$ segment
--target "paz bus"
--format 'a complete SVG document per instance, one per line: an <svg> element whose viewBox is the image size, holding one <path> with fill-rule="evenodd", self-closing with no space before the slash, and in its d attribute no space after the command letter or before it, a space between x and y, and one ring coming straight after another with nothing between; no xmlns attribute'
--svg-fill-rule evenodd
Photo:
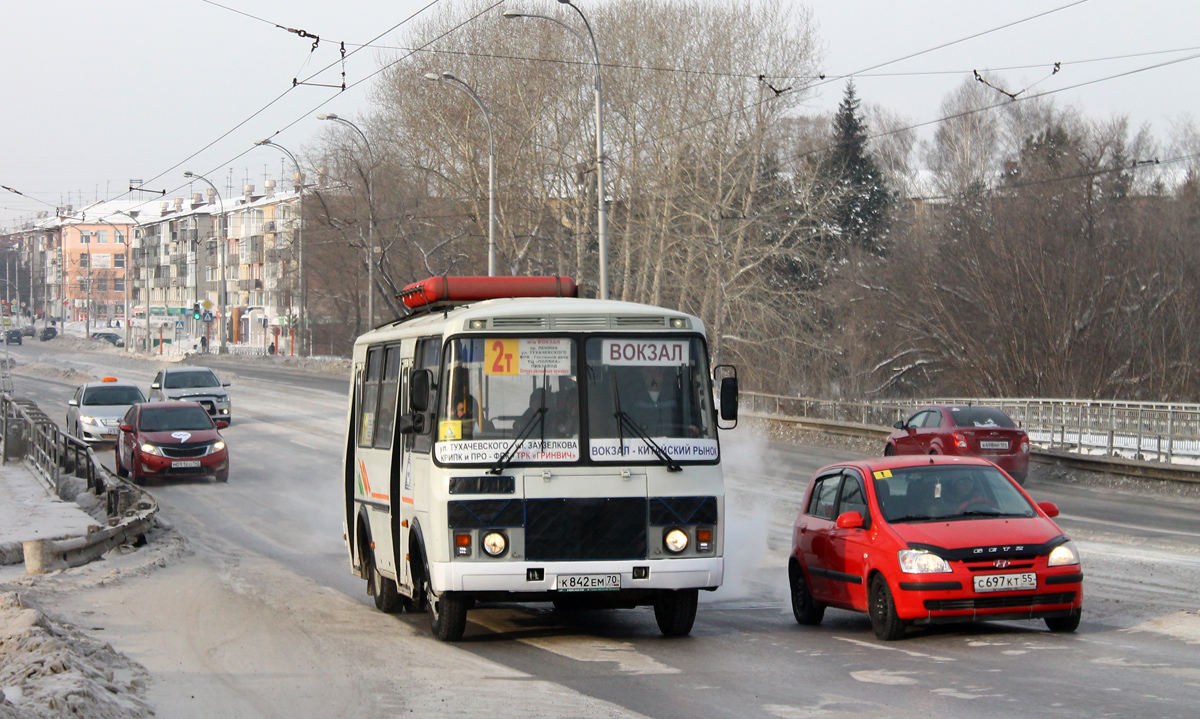
<svg viewBox="0 0 1200 719"><path fill-rule="evenodd" d="M651 607L663 635L687 636L695 619L699 590L714 590L722 584L725 511L718 424L737 425L737 375L733 367L721 366L718 410L702 320L680 312L634 303L578 298L576 284L568 277L438 277L409 285L399 297L413 313L363 335L355 343L344 464L345 537L353 573L367 581L367 592L382 612L428 611L433 636L455 642L463 636L468 611L479 602L552 602L557 609Z"/></svg>

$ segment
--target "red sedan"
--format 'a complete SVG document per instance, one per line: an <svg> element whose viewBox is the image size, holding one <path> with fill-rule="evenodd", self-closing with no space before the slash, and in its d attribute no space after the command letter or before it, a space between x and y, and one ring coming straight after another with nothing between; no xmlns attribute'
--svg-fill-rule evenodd
<svg viewBox="0 0 1200 719"><path fill-rule="evenodd" d="M1075 631L1081 617L1083 576L1077 549L1052 519L1059 511L1051 502L1035 503L1013 480L984 459L951 457L893 457L858 461L824 468L815 475L795 523L789 573L793 611L799 624L820 624L827 606L868 613L876 636L887 641L901 638L909 625L1016 619L1043 619L1050 631Z"/></svg>
<svg viewBox="0 0 1200 719"><path fill-rule="evenodd" d="M220 482L227 482L229 474L228 449L218 430L229 425L223 421L214 422L204 408L196 402L175 401L134 404L123 418L115 449L116 472L122 476L129 476L136 485L150 478L211 476Z"/></svg>
<svg viewBox="0 0 1200 719"><path fill-rule="evenodd" d="M1022 485L1028 473L1030 442L1027 434L1006 414L998 408L972 405L932 405L922 409L906 420L899 421L894 425L897 430L888 437L884 452L885 456L912 454L928 455L933 454L982 457L1002 468Z"/></svg>

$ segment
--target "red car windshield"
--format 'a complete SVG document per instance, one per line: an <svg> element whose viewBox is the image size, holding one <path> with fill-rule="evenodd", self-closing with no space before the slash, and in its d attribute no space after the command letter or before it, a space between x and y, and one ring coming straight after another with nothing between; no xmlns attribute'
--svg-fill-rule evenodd
<svg viewBox="0 0 1200 719"><path fill-rule="evenodd" d="M140 420L140 430L146 432L155 432L177 430L189 430L193 431L213 429L214 425L206 411L200 406L192 407L177 407L146 409L142 410Z"/></svg>
<svg viewBox="0 0 1200 719"><path fill-rule="evenodd" d="M921 466L874 472L874 486L878 503L886 521L893 523L898 522L937 521L1002 517L1034 517L1036 513L1032 505L999 469L985 466Z"/></svg>

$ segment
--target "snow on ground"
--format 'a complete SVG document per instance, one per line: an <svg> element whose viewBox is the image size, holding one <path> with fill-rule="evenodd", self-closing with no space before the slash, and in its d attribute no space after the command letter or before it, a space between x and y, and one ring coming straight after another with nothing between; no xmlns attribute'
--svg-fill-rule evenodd
<svg viewBox="0 0 1200 719"><path fill-rule="evenodd" d="M4 693L0 703L0 717L7 719L46 719L70 716L85 719L129 719L154 716L154 711L140 698L149 679L144 669L116 652L107 644L91 638L77 629L54 621L35 608L25 604L17 592L0 593L0 689Z"/></svg>

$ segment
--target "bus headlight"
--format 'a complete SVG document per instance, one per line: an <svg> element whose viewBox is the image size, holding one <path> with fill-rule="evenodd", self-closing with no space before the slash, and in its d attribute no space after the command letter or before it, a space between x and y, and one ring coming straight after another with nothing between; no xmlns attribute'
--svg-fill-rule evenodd
<svg viewBox="0 0 1200 719"><path fill-rule="evenodd" d="M484 536L481 545L484 551L491 557L498 557L504 554L507 548L507 540L504 534L497 532L491 532Z"/></svg>
<svg viewBox="0 0 1200 719"><path fill-rule="evenodd" d="M672 553L677 554L685 550L688 545L689 541L688 535L681 529L675 528L667 531L664 535L664 545L667 550Z"/></svg>

